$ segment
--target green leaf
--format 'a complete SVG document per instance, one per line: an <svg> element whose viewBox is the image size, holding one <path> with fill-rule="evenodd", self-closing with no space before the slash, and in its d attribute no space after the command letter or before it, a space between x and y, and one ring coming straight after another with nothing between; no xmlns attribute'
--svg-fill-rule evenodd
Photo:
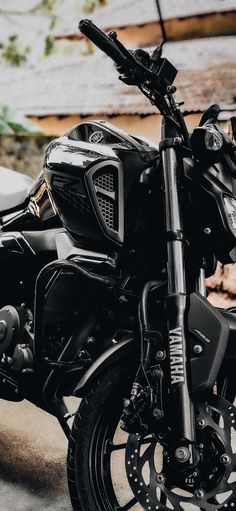
<svg viewBox="0 0 236 511"><path fill-rule="evenodd" d="M14 130L2 119L0 117L0 135L10 135L14 134Z"/></svg>
<svg viewBox="0 0 236 511"><path fill-rule="evenodd" d="M16 123L12 122L14 123L9 123L9 125L14 131L15 132L22 132L29 133L29 130L27 129L22 125L18 123Z"/></svg>
<svg viewBox="0 0 236 511"><path fill-rule="evenodd" d="M28 119L25 116L15 112L9 107L5 105L0 105L0 119L2 123L2 129L8 129L9 133L20 132L31 134L40 134L40 129L36 126Z"/></svg>
<svg viewBox="0 0 236 511"><path fill-rule="evenodd" d="M51 36L47 36L45 40L45 44L44 53L45 57L47 57L52 53L54 52L55 48L55 42Z"/></svg>
<svg viewBox="0 0 236 511"><path fill-rule="evenodd" d="M15 42L18 38L18 36L14 34L14 35L8 37L8 40L11 42Z"/></svg>

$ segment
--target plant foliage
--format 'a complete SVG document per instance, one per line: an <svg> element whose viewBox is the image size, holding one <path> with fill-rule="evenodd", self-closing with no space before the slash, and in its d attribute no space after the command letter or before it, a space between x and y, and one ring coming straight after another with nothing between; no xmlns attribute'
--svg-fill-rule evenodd
<svg viewBox="0 0 236 511"><path fill-rule="evenodd" d="M107 5L107 0L85 0L83 9L86 14L90 14L91 13L98 7L102 7L106 5Z"/></svg>
<svg viewBox="0 0 236 511"><path fill-rule="evenodd" d="M8 40L6 44L0 43L1 56L11 65L14 66L19 66L27 60L27 57L30 51L30 47L21 48L18 41L18 37L17 35L13 35L8 37Z"/></svg>
<svg viewBox="0 0 236 511"><path fill-rule="evenodd" d="M24 134L33 134L40 133L40 130L28 119L24 116L15 112L9 107L5 105L0 105L0 134L8 135L17 133Z"/></svg>

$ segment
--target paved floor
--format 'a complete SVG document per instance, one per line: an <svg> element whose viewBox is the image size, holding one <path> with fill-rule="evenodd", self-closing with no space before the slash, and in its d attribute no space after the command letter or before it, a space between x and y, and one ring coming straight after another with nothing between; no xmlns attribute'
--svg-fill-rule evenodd
<svg viewBox="0 0 236 511"><path fill-rule="evenodd" d="M0 399L0 511L72 511L68 494L66 479L66 463L67 441L62 431L54 418L25 401L21 403L9 403ZM132 493L127 487L127 481L122 451L114 451L116 455L112 464L115 488L120 504L125 505L132 497ZM124 433L119 431L114 442L120 444L125 443ZM77 408L77 401L69 400L70 410ZM141 506L136 503L129 511L141 511ZM185 511L196 511L196 507L189 504ZM236 452L236 437L234 443L234 452Z"/></svg>
<svg viewBox="0 0 236 511"><path fill-rule="evenodd" d="M72 511L66 485L66 462L67 442L56 420L27 402L19 403L10 403L0 400L0 511L37 511L41 510L56 511Z"/></svg>

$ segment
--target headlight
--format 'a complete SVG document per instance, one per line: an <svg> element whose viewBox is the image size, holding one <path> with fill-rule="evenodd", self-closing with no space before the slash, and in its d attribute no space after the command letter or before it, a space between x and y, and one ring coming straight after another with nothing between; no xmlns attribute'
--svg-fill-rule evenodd
<svg viewBox="0 0 236 511"><path fill-rule="evenodd" d="M228 195L224 195L223 199L226 213L229 225L231 230L235 235L236 237L236 199Z"/></svg>
<svg viewBox="0 0 236 511"><path fill-rule="evenodd" d="M205 145L208 150L213 151L218 151L222 148L223 144L223 138L221 134L219 132L212 128L207 128L205 134Z"/></svg>

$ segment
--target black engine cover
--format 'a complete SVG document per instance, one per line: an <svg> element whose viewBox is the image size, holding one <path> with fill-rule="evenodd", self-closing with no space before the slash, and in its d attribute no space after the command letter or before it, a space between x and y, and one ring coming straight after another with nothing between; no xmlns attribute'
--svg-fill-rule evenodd
<svg viewBox="0 0 236 511"><path fill-rule="evenodd" d="M18 307L18 308L8 305L0 309L0 355L4 353L10 356L12 356L17 343L22 342L23 330L25 325L29 320L28 310L23 307Z"/></svg>

